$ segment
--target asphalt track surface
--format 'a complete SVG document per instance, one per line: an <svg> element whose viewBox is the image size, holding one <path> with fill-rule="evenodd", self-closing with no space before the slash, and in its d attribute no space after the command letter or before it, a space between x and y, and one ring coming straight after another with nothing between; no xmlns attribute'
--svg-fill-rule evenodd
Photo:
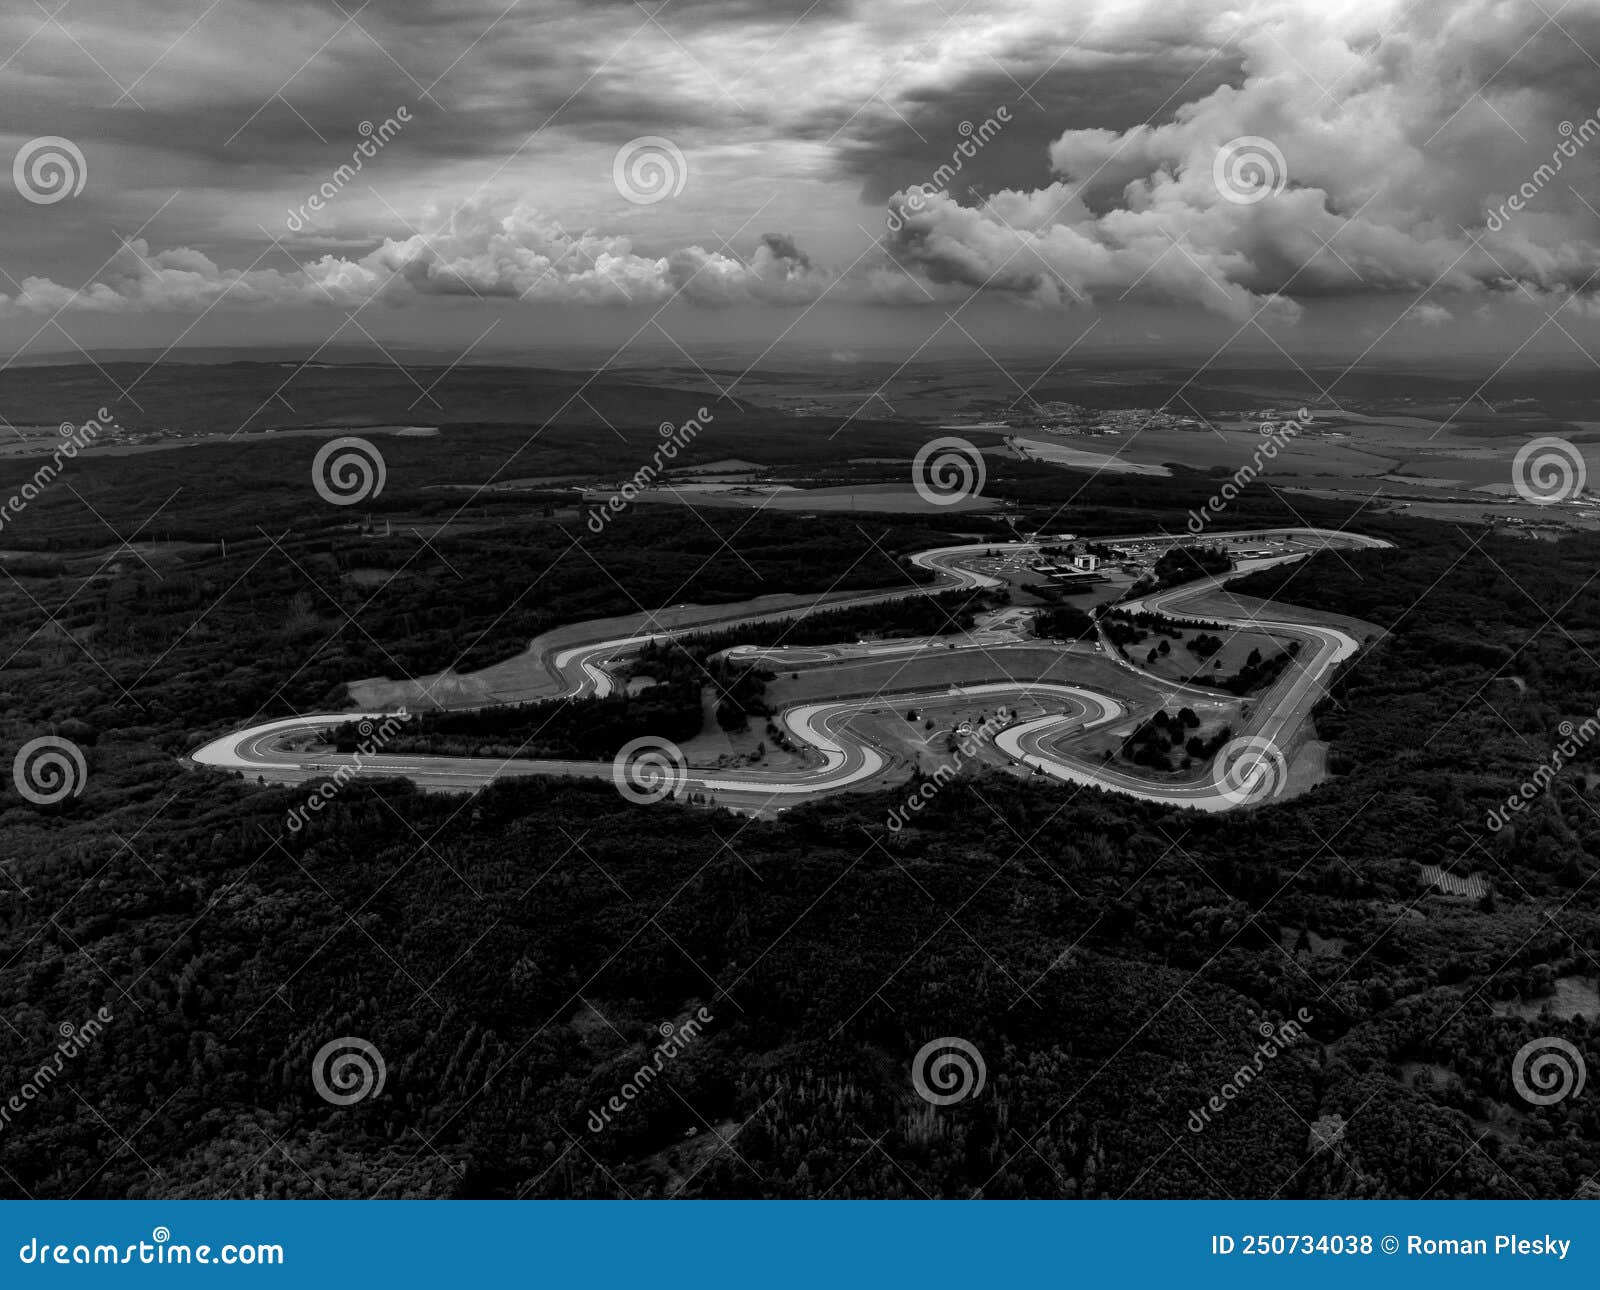
<svg viewBox="0 0 1600 1290"><path fill-rule="evenodd" d="M930 706L951 700L950 686L798 705L774 718L814 764L802 769L702 769L684 765L680 754L664 742L625 763L403 755L373 751L347 754L290 745L347 722L381 725L392 712L340 712L289 718L256 725L212 741L192 753L192 761L281 784L399 775L431 790L470 791L499 778L533 775L609 778L633 801L657 800L668 793L714 795L718 804L758 811L849 789L876 787L909 774L904 758L849 725L853 717L890 705ZM957 696L1006 706L1047 704L1057 710L1000 730L993 743L1004 756L1059 780L1106 789L1150 801L1212 812L1260 801L1260 782L1274 793L1283 791L1282 767L1247 765L1244 786L1212 775L1190 782L1173 782L1075 755L1062 743L1129 714L1118 698L1077 685L1020 680L959 687ZM1209 611L1188 614L1185 608L1235 577L1307 554L1301 553L1248 561L1226 575L1201 580L1122 605L1299 640L1302 652L1269 691L1252 700L1256 715L1241 734L1272 750L1287 749L1339 662L1353 655L1360 643L1343 631L1291 618L1283 606L1273 606L1273 617L1227 616ZM552 697L605 696L615 691L614 661L650 641L707 630L704 622L567 647L551 655L547 664L560 682ZM976 557L1028 549L1025 543L986 543L934 548L914 555L911 562L938 575L932 583L853 600L853 604L881 602L963 588L999 587L1003 580L965 566ZM1206 541L1279 536L1310 543L1363 547L1388 546L1378 539L1309 528L1207 534ZM716 630L792 616L792 611L729 618L724 606L716 608ZM1149 675L1108 649L1106 656L1166 692L1188 688ZM1195 690L1213 700L1218 692Z"/></svg>

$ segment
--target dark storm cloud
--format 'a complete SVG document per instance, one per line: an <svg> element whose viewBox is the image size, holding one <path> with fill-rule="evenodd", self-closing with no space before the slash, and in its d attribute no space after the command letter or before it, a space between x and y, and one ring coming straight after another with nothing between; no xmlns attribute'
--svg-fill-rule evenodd
<svg viewBox="0 0 1600 1290"><path fill-rule="evenodd" d="M689 32L728 30L763 13L754 5L670 4L658 7L657 26L634 4L467 5L441 0L376 0L365 7L249 0L205 15L161 65L142 55L115 56L126 39L127 10L114 5L75 6L83 54L35 40L6 71L27 85L8 114L7 130L60 133L238 167L296 165L323 139L332 141L400 104L410 105L419 124L408 144L432 156L467 158L502 155L540 127L629 136L650 129L737 126L711 87L699 85L689 58L680 56L676 79L642 79L620 54L631 30L665 45ZM188 6L155 4L171 22L188 21L165 38L177 38L198 15ZM18 47L36 23L15 21ZM766 12L761 24L778 21L779 13Z"/></svg>
<svg viewBox="0 0 1600 1290"><path fill-rule="evenodd" d="M1587 139L1551 171L1552 151L1595 114L1600 18L1590 7L1549 23L1525 0L1367 0L1324 11L1292 0L975 0L965 7L887 0L867 4L682 0L649 10L618 0L515 6L374 0L353 21L333 4L244 2L205 12L186 0L151 0L135 25L115 0L74 0L76 33L109 60L101 71L64 42L42 40L13 59L17 109L6 125L13 148L35 133L80 139L95 179L81 199L45 210L0 204L12 311L64 307L116 312L230 305L336 304L460 295L567 303L653 302L676 292L704 304L954 300L976 290L1037 305L1093 305L1125 298L1292 319L1305 299L1433 291L1481 296L1514 290L1559 303L1600 267L1600 219L1587 204L1600 154ZM618 149L640 136L666 135L693 179L665 203L634 202L612 178ZM1278 191L1237 201L1220 189L1216 163L1236 138L1262 137L1284 158ZM313 220L296 214L367 132L404 104L407 125ZM862 201L889 208L891 236L861 256ZM88 291L72 293L73 274L49 272L77 244L82 274L116 251ZM120 251L110 232L130 232L160 206L161 226ZM286 224L298 267L261 240ZM0 49L32 26L0 13ZM1448 310L1434 301L1414 316L1434 326ZM117 78L140 100L118 103Z"/></svg>
<svg viewBox="0 0 1600 1290"><path fill-rule="evenodd" d="M969 133L1005 105L1011 116L1004 129L964 164L962 189L984 194L1003 188L1035 188L1050 181L1049 147L1060 135L1062 121L1121 131L1173 107L1179 93L1200 95L1239 75L1237 54L1220 57L1181 50L1141 56L1098 67L1055 67L1033 76L1024 62L1010 75L1002 68L984 67L943 89L921 88L894 109L862 112L842 126L827 120L807 124L808 129L825 137L839 131L835 144L840 174L860 180L862 201L882 206L893 192L927 180Z"/></svg>

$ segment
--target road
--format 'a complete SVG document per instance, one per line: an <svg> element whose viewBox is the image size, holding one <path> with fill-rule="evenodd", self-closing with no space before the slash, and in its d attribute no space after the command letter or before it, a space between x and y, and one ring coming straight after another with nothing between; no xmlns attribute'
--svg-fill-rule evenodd
<svg viewBox="0 0 1600 1290"><path fill-rule="evenodd" d="M341 754L319 748L289 747L344 723L365 722L379 728L393 713L344 712L283 719L253 726L209 742L192 754L192 761L285 785L361 775L405 777L425 788L464 792L505 776L542 775L616 778L612 763L384 754L377 739L366 753ZM713 794L719 804L756 810L863 786L909 773L903 759L850 727L851 717L886 704L919 706L950 699L948 686L796 706L779 714L776 721L816 764L802 769L710 769L671 764L670 785L680 794ZM963 687L963 695L1008 705L1047 703L1061 710L1012 725L994 739L1000 753L1058 779L1103 788L1147 800L1211 811L1229 809L1240 803L1208 780L1172 784L1074 755L1062 742L1129 714L1118 698L1080 686L1019 680ZM1356 651L1359 642L1339 630L1287 618L1228 617L1208 612L1197 616L1241 629L1265 630L1303 642L1299 659L1273 687L1253 701L1256 715L1245 732L1285 749L1322 692L1332 668ZM624 636L563 648L548 659L564 696L605 696L617 688L611 662L650 641L706 629L695 621L666 631ZM988 553L1030 548L1029 543L988 543L935 548L915 554L911 562L938 575L931 584L870 594L851 603L875 603L962 588L994 588L1004 581L965 566ZM1231 573L1181 586L1126 605L1183 618L1186 606L1235 577L1305 554L1299 553L1245 562ZM1388 545L1375 539L1304 529L1207 534L1206 541L1272 536L1364 546ZM794 610L729 617L724 605L717 630L793 616ZM1163 691L1173 691L1173 683L1150 675L1113 653L1122 667Z"/></svg>

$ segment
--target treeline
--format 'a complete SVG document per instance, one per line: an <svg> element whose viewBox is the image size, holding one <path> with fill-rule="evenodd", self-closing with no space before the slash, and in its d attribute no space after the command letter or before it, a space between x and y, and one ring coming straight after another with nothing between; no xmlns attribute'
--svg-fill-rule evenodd
<svg viewBox="0 0 1600 1290"><path fill-rule="evenodd" d="M1034 630L1039 637L1048 639L1071 640L1090 639L1096 637L1095 620L1087 613L1071 605L1057 605L1038 610L1034 615Z"/></svg>
<svg viewBox="0 0 1600 1290"><path fill-rule="evenodd" d="M1232 557L1221 547L1202 545L1174 545L1168 547L1157 560L1151 572L1157 589L1164 589L1206 577L1220 575L1234 568Z"/></svg>
<svg viewBox="0 0 1600 1290"><path fill-rule="evenodd" d="M1227 677L1208 676L1203 670L1198 671L1190 678L1193 683L1214 686L1236 695L1242 695L1266 688L1275 682L1301 651L1301 642L1293 639L1287 647L1264 657L1258 648L1253 648L1237 672Z"/></svg>
<svg viewBox="0 0 1600 1290"><path fill-rule="evenodd" d="M1173 714L1161 709L1136 727L1122 743L1121 755L1133 763L1158 771L1188 770L1195 766L1207 764L1231 737L1231 728L1225 726L1204 740L1196 733L1201 723L1192 708L1183 707Z"/></svg>

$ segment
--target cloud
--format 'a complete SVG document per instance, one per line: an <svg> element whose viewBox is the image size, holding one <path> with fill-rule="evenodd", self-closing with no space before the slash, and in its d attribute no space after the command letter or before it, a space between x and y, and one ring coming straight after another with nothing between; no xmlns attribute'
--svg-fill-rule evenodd
<svg viewBox="0 0 1600 1290"><path fill-rule="evenodd" d="M1312 10L1299 0L977 0L937 22L914 0L673 6L621 44L577 0L558 0L542 15L402 0L365 11L362 31L306 21L297 7L258 3L216 10L162 60L156 56L193 22L174 1L130 56L143 111L93 109L83 86L104 73L46 33L16 60L32 76L16 128L84 137L92 180L82 199L49 208L0 204L12 273L36 272L0 299L0 312L352 306L456 298L573 306L656 305L675 295L702 306L803 306L820 299L945 308L979 293L1040 309L1132 302L1201 306L1234 321L1292 322L1318 297L1501 296L1595 311L1588 280L1600 265L1600 220L1578 194L1594 188L1600 149L1581 135L1596 108L1594 66L1580 46L1600 47L1600 14L1574 6L1554 25L1524 0L1336 0ZM378 119L404 101L415 107L408 127L288 252L259 236L350 152L360 119ZM632 134L670 132L689 158L690 184L672 203L631 207L611 185L611 158ZM1281 156L1282 189L1259 200L1232 200L1217 184L1219 150L1241 137L1261 137ZM709 230L737 228L768 204L809 249L785 232L736 253ZM102 260L105 227L143 225L155 210L161 228L125 245L82 291L68 287ZM84 0L83 37L97 49L127 25L112 0ZM864 256L859 202L889 194L897 228ZM979 148L970 127L997 119L1003 105L1011 117ZM270 52L264 64L240 57L240 47ZM292 72L283 102L265 97ZM1464 318L1479 301L1448 302Z"/></svg>
<svg viewBox="0 0 1600 1290"><path fill-rule="evenodd" d="M1423 302L1412 307L1405 316L1407 320L1425 327L1438 327L1454 320L1449 309L1431 302Z"/></svg>
<svg viewBox="0 0 1600 1290"><path fill-rule="evenodd" d="M722 306L744 303L798 304L817 299L833 279L783 234L767 233L748 260L727 251L688 246L659 257L636 255L628 238L588 232L571 233L554 220L524 205L496 215L483 205L472 203L447 216L434 215L423 231L403 239L388 239L359 259L327 254L292 268L224 269L202 252L188 248L153 251L144 238L126 242L97 280L79 290L39 277L27 277L13 296L0 296L0 312L199 310L221 303L238 306L360 306L378 298L398 304L426 297L459 297L520 302L596 305L658 304L677 293L699 305Z"/></svg>
<svg viewBox="0 0 1600 1290"><path fill-rule="evenodd" d="M1163 122L1122 129L1069 128L1049 148L1055 182L1035 190L1003 190L978 207L941 191L906 212L886 244L899 263L932 279L1049 305L1131 298L1196 304L1241 321L1260 312L1292 321L1304 299L1321 296L1525 290L1558 298L1588 286L1600 263L1596 216L1566 184L1549 184L1519 221L1496 232L1486 218L1494 192L1514 191L1565 137L1560 124L1592 113L1593 76L1577 66L1566 36L1503 0L1393 10L1394 26L1381 29L1384 5L1314 15L1300 5L1257 6L1240 38L1243 78L1179 105ZM1256 157L1275 190L1259 194L1244 182L1253 172L1228 166L1231 144L1259 138ZM1600 33L1595 19L1574 16L1573 39ZM1593 176L1595 160L1579 156L1573 169ZM907 205L904 191L889 203L897 212Z"/></svg>

